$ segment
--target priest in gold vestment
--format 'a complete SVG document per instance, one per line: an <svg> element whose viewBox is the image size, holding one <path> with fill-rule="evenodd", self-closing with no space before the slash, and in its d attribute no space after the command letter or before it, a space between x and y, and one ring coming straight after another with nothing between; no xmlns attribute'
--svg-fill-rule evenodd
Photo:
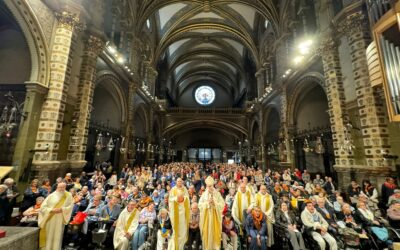
<svg viewBox="0 0 400 250"><path fill-rule="evenodd" d="M239 187L234 199L232 209L232 216L237 224L241 226L243 225L245 221L247 216L251 211L251 210L254 205L254 197L252 193L247 187L246 183L242 182Z"/></svg>
<svg viewBox="0 0 400 250"><path fill-rule="evenodd" d="M210 176L205 180L207 187L205 191L200 198L198 206L200 210L200 222L199 224L202 241L202 249L207 250L219 250L221 246L222 228L222 214L225 204L224 200L221 195L214 187L214 179Z"/></svg>
<svg viewBox="0 0 400 250"><path fill-rule="evenodd" d="M169 203L169 213L170 219L172 226L173 232L168 244L168 250L183 250L186 242L188 238L189 229L190 213L190 203L189 196L184 191L184 189L177 189L176 193L170 195L177 198L175 200L173 197Z"/></svg>
<svg viewBox="0 0 400 250"><path fill-rule="evenodd" d="M68 192L65 191L66 187L66 183L59 183L55 192L51 193L43 202L40 209L38 219L38 224L40 229L39 240L39 246L41 250L60 250L62 246L64 227L68 224L70 220L73 207L73 202L72 195Z"/></svg>
<svg viewBox="0 0 400 250"><path fill-rule="evenodd" d="M136 210L137 204L135 200L131 200L128 204L126 208L122 211L117 220L113 238L114 249L121 250L127 250L129 247L129 242L131 239L138 226L139 218L140 211Z"/></svg>
<svg viewBox="0 0 400 250"><path fill-rule="evenodd" d="M255 199L255 205L260 208L262 212L266 215L267 221L267 229L268 235L267 246L270 247L274 244L273 231L273 224L275 223L274 210L273 211L274 206L274 202L272 197L267 191L267 189L265 185L261 185L260 187L260 191L256 194Z"/></svg>

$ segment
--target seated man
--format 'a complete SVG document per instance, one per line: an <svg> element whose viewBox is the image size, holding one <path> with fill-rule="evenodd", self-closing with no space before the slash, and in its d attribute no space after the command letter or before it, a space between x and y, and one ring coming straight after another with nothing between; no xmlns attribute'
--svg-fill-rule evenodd
<svg viewBox="0 0 400 250"><path fill-rule="evenodd" d="M131 200L128 204L126 208L122 211L116 223L116 228L115 228L113 241L114 249L121 250L127 250L129 246L129 242L131 238L138 226L139 212L136 208L138 203L134 200Z"/></svg>
<svg viewBox="0 0 400 250"><path fill-rule="evenodd" d="M248 241L250 244L248 249L253 250L263 249L267 249L267 219L265 214L263 214L260 207L254 206L250 213L250 214L247 215L245 226L246 232L248 236Z"/></svg>
<svg viewBox="0 0 400 250"><path fill-rule="evenodd" d="M101 195L98 195L94 196L92 201L88 206L84 212L87 213L87 216L85 220L84 224L82 228L82 232L85 234L87 234L88 229L90 229L89 231L93 230L94 228L95 222L97 222L99 217L102 206L104 205L102 199L101 201L102 197Z"/></svg>
<svg viewBox="0 0 400 250"><path fill-rule="evenodd" d="M119 205L119 198L115 196L112 196L107 205L103 206L100 211L99 218L99 220L104 222L108 224L113 224L118 218L121 212L121 205Z"/></svg>
<svg viewBox="0 0 400 250"><path fill-rule="evenodd" d="M234 221L230 212L227 212L224 217L222 223L222 233L223 249L228 249L227 244L227 239L229 238L232 243L233 249L233 250L237 250L238 248L238 236Z"/></svg>
<svg viewBox="0 0 400 250"><path fill-rule="evenodd" d="M328 207L325 203L325 198L319 197L317 199L317 203L318 205L316 209L328 223L329 224L328 229L329 232L335 235L336 233L337 235L337 229L338 227L335 220L335 216L334 209L329 206Z"/></svg>
<svg viewBox="0 0 400 250"><path fill-rule="evenodd" d="M331 250L337 250L337 243L335 239L327 232L329 225L319 212L317 212L312 202L307 202L304 210L301 214L301 219L304 225L308 229L306 229L317 243L321 249L325 249L326 245L325 240L327 241Z"/></svg>
<svg viewBox="0 0 400 250"><path fill-rule="evenodd" d="M387 214L390 226L398 230L399 228L400 230L400 201L394 200L393 200L390 205L389 209L387 210Z"/></svg>
<svg viewBox="0 0 400 250"><path fill-rule="evenodd" d="M194 249L198 250L201 242L200 231L199 225L200 217L200 213L198 207L198 205L195 201L191 206L190 220L189 223L189 239L188 237L187 245L188 249ZM195 244L194 248L193 246L194 242Z"/></svg>
<svg viewBox="0 0 400 250"><path fill-rule="evenodd" d="M137 229L134 234L132 244L132 250L138 250L141 245L145 242L147 236L148 230L148 224L154 222L156 218L156 214L155 207L154 203L150 203L148 206L141 210L139 218L139 225Z"/></svg>
<svg viewBox="0 0 400 250"><path fill-rule="evenodd" d="M288 210L288 206L287 203L283 202L280 205L280 210L277 212L276 217L276 222L277 226L281 227L285 229L286 229L289 234L289 239L292 246L294 250L305 250L304 239L303 241L302 233L298 230L297 225L296 217L294 213L293 212Z"/></svg>

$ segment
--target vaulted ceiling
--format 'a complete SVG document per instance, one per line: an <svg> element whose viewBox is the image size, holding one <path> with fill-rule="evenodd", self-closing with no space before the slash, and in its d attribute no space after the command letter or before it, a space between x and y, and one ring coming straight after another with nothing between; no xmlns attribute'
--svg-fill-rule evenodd
<svg viewBox="0 0 400 250"><path fill-rule="evenodd" d="M171 96L178 98L187 89L197 82L206 80L220 86L235 99L239 98L242 92L247 92L246 88L250 85L249 81L254 82L254 74L260 63L258 50L259 34L265 31L265 19L255 7L243 1L166 1L171 3L163 6L157 10L155 16L156 24L154 28L158 35L159 40L154 57L159 62L163 62L162 69L168 72L167 86Z"/></svg>
<svg viewBox="0 0 400 250"><path fill-rule="evenodd" d="M149 36L144 30L150 31L151 43L151 58L147 58L159 73L158 80L162 80L163 88L175 101L185 91L197 83L207 81L225 90L235 101L245 96L248 100L257 96L255 73L261 68L270 54L266 49L266 41L278 38L285 32L283 27L288 27L288 8L294 2L287 0L122 0L131 4L124 6L125 10L121 11L132 17L133 22L123 24L135 29L136 35L142 37ZM120 1L110 0L114 4Z"/></svg>

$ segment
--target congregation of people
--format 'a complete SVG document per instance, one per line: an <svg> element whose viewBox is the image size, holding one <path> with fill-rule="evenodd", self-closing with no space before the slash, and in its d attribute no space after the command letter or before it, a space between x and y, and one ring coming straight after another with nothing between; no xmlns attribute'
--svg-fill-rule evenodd
<svg viewBox="0 0 400 250"><path fill-rule="evenodd" d="M224 249L270 249L277 248L301 250L310 249L390 249L398 238L400 226L400 192L395 178L387 177L379 192L376 186L367 179L361 182L352 181L346 189L341 189L331 176L312 175L305 170L287 169L281 172L268 169L264 172L260 169L242 164L194 163L177 162L151 167L138 166L132 167L127 165L118 173L110 170L110 166L96 169L91 175L83 172L78 177L68 173L54 181L34 179L23 193L19 192L13 179L7 178L0 187L0 226L15 223L11 217L15 207L19 207L20 215L19 226L40 228L39 244L41 249L57 250L73 242L79 242L80 249L94 249L96 234L105 234L104 244L107 249L135 250L142 249L201 249L205 250Z"/></svg>

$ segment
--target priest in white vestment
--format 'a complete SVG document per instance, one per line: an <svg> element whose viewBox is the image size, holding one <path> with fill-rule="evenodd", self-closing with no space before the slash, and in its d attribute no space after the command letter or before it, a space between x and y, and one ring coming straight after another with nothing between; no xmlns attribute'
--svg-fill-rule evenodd
<svg viewBox="0 0 400 250"><path fill-rule="evenodd" d="M269 194L265 185L261 185L260 187L260 191L256 194L255 199L255 206L260 207L262 212L266 215L267 221L267 229L268 235L267 246L270 247L274 244L273 231L273 225L275 222L274 209L273 211L274 205L272 195Z"/></svg>
<svg viewBox="0 0 400 250"><path fill-rule="evenodd" d="M113 239L114 249L121 250L128 250L129 246L129 242L138 226L139 216L140 212L136 208L138 203L134 200L131 200L128 204L126 208L122 211L117 220Z"/></svg>
<svg viewBox="0 0 400 250"><path fill-rule="evenodd" d="M55 192L51 193L43 202L40 209L38 219L38 224L40 229L39 246L41 250L60 250L62 246L64 227L68 224L70 220L73 207L73 202L72 195L68 192L65 191L66 187L66 183L59 183Z"/></svg>
<svg viewBox="0 0 400 250"><path fill-rule="evenodd" d="M190 202L189 197L185 194L183 189L177 189L177 193L173 194L173 198L176 195L176 199L171 199L169 203L169 213L170 219L172 226L173 232L170 241L169 239L168 250L183 250L186 242L188 238L189 227L190 213Z"/></svg>
<svg viewBox="0 0 400 250"><path fill-rule="evenodd" d="M205 180L207 188L200 198L198 206L200 210L200 221L199 225L201 234L202 242L202 249L207 250L219 250L221 246L222 230L222 214L225 204L224 200L221 195L214 187L214 179L210 176Z"/></svg>
<svg viewBox="0 0 400 250"><path fill-rule="evenodd" d="M248 213L249 214L250 213L252 208L254 204L254 197L252 193L247 187L245 182L241 182L238 191L235 195L235 196L232 208L232 216L237 224L241 226L242 226L246 219Z"/></svg>

